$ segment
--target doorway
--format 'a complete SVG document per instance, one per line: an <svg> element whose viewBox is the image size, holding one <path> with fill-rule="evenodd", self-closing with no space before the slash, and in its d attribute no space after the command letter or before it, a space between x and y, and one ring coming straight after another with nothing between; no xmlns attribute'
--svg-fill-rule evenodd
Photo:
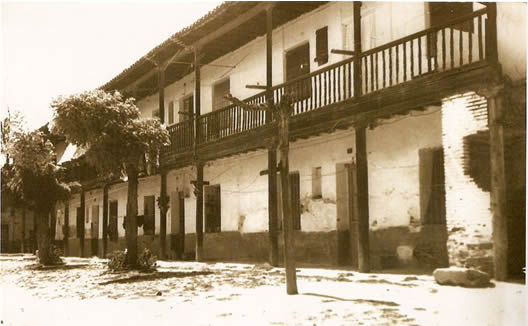
<svg viewBox="0 0 528 326"><path fill-rule="evenodd" d="M94 255L98 255L98 246L99 224L99 207L98 205L94 205L92 206L91 227L91 252L92 256Z"/></svg>
<svg viewBox="0 0 528 326"><path fill-rule="evenodd" d="M205 207L204 211L205 221L205 232L211 233L214 232L221 232L221 196L220 185L214 185L210 186L204 186L204 203Z"/></svg>
<svg viewBox="0 0 528 326"><path fill-rule="evenodd" d="M178 259L182 259L183 257L185 246L185 213L184 196L184 192L181 191L177 192L172 192L170 196L171 222L171 229L170 234L171 242L170 246L172 254Z"/></svg>
<svg viewBox="0 0 528 326"><path fill-rule="evenodd" d="M351 163L336 163L336 208L337 250L337 261L338 265L350 265L354 267L358 267L358 258L357 254L358 250L357 216L355 213L355 200L353 190L353 186L355 171L355 165Z"/></svg>

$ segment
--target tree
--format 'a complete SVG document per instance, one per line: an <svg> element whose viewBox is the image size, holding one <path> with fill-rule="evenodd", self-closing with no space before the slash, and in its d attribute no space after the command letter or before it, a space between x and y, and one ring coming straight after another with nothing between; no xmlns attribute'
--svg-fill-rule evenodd
<svg viewBox="0 0 528 326"><path fill-rule="evenodd" d="M156 119L140 119L140 114L133 98L124 99L122 95L118 92L109 93L102 90L94 90L66 97L60 97L54 100L51 105L54 109L54 132L65 136L67 142L80 146L86 149L85 155L88 162L96 167L101 176L110 179L125 175L128 180L127 207L125 225L128 265L133 268L137 266L137 225L138 191L138 176L142 166L146 163L154 166L158 165L158 156L163 147L169 145L169 136L164 126Z"/></svg>
<svg viewBox="0 0 528 326"><path fill-rule="evenodd" d="M50 247L49 216L57 200L66 199L70 192L70 185L60 181L62 170L56 163L55 149L52 144L40 130L30 132L21 132L17 133L15 142L8 142L5 153L10 157L11 163L4 167L2 177L7 179L6 186L25 206L33 210L35 214L37 239L40 263L46 265L55 263L50 254Z"/></svg>
<svg viewBox="0 0 528 326"><path fill-rule="evenodd" d="M293 113L292 98L289 94L283 94L278 105L273 105L272 103L260 104L248 104L228 94L226 99L246 110L255 111L263 111L270 112L274 119L272 123L278 123L278 146L280 153L280 175L282 191L283 225L284 249L284 256L286 273L287 291L288 294L298 294L296 278L293 230L293 222L291 212L291 191L289 179L289 122L292 111Z"/></svg>

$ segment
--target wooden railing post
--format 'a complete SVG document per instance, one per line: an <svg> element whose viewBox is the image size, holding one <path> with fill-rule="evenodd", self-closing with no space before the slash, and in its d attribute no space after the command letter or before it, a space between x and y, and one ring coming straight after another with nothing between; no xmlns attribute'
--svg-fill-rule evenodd
<svg viewBox="0 0 528 326"><path fill-rule="evenodd" d="M361 44L361 2L358 1L353 3L353 10L354 32L354 72L353 70L354 78L354 97L362 96L362 84L361 61L361 51L362 53Z"/></svg>

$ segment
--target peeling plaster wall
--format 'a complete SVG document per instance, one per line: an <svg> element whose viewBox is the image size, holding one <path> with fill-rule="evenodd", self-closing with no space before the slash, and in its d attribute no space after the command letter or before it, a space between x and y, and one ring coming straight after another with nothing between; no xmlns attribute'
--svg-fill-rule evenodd
<svg viewBox="0 0 528 326"><path fill-rule="evenodd" d="M446 210L448 230L448 245L450 265L465 266L473 260L484 260L485 266L478 266L492 273L491 263L492 217L490 209L490 193L479 188L472 178L464 173L464 137L481 131L488 130L487 123L487 109L486 105L471 111L469 102L482 99L472 92L446 99L442 103L443 118L442 116L446 191Z"/></svg>
<svg viewBox="0 0 528 326"><path fill-rule="evenodd" d="M415 112L386 121L374 129L367 131L367 145L369 169L369 209L371 228L375 229L388 227L409 225L413 221L420 221L420 209L419 158L418 151L422 148L438 147L442 146L441 112L439 107L431 107L423 112Z"/></svg>

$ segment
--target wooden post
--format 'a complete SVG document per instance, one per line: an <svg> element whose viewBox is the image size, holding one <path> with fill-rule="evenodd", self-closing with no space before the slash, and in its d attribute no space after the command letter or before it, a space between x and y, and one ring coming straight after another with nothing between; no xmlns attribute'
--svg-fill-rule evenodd
<svg viewBox="0 0 528 326"><path fill-rule="evenodd" d="M204 171L203 170L204 166L202 162L197 162L196 166L197 172L197 179L195 185L196 207L196 232L195 255L195 260L200 262L203 258L203 175Z"/></svg>
<svg viewBox="0 0 528 326"><path fill-rule="evenodd" d="M161 124L164 124L165 120L164 96L165 76L165 67L158 67L158 85L159 105L159 115Z"/></svg>
<svg viewBox="0 0 528 326"><path fill-rule="evenodd" d="M106 183L103 187L103 229L102 227L103 235L103 257L106 257L107 253L108 237L108 204L109 206L108 200L109 202L108 193L108 188L110 187Z"/></svg>
<svg viewBox="0 0 528 326"><path fill-rule="evenodd" d="M80 220L81 225L77 226L81 232L80 233L80 238L79 236L80 242L80 256L84 258L85 250L84 246L85 230L85 191L81 189L80 206L80 210L81 216L79 220Z"/></svg>
<svg viewBox="0 0 528 326"><path fill-rule="evenodd" d="M487 54L487 59L493 63L498 63L498 54L497 31L497 8L495 2L490 2L486 4L488 10L487 14L488 18L486 26L486 46L488 51Z"/></svg>
<svg viewBox="0 0 528 326"><path fill-rule="evenodd" d="M195 80L194 102L195 134L195 145L201 142L201 130L200 126L201 104L201 100L200 102L201 97L200 90L201 88L199 54L199 50L195 48L194 54L194 58ZM196 154L196 145L195 147L195 156Z"/></svg>
<svg viewBox="0 0 528 326"><path fill-rule="evenodd" d="M274 266L278 266L279 262L278 228L278 216L277 193L276 153L276 149L271 147L268 151L268 206L269 230L270 252L270 265Z"/></svg>
<svg viewBox="0 0 528 326"><path fill-rule="evenodd" d="M160 212L160 258L165 260L167 256L166 253L166 245L167 223L168 200L167 191L167 172L165 169L161 171L161 180L160 187L161 185L160 194L159 204Z"/></svg>
<svg viewBox="0 0 528 326"><path fill-rule="evenodd" d="M69 201L65 201L64 206L64 229L63 233L64 249L64 254L65 256L69 256Z"/></svg>
<svg viewBox="0 0 528 326"><path fill-rule="evenodd" d="M266 97L267 103L271 105L273 104L272 81L272 73L273 69L272 60L272 17L273 7L268 7L266 11L266 91L267 89ZM266 115L266 122L268 123L272 121L272 112L267 110Z"/></svg>
<svg viewBox="0 0 528 326"><path fill-rule="evenodd" d="M502 96L499 88L491 90L487 95L488 115L488 123L490 131L490 149L491 197L492 223L493 229L492 231L494 255L494 263L495 279L502 282L508 278L508 241L506 205L506 192L505 173L504 150L504 132L502 122L504 112L502 106Z"/></svg>
<svg viewBox="0 0 528 326"><path fill-rule="evenodd" d="M55 203L51 205L50 219L49 224L50 222L49 229L50 243L53 244L54 244L56 233L57 213L57 204L55 201Z"/></svg>
<svg viewBox="0 0 528 326"><path fill-rule="evenodd" d="M362 53L361 44L361 2L356 0L353 4L353 12L354 34L354 69L353 73L354 77L354 97L361 96L362 92L362 84L361 61L361 51Z"/></svg>
<svg viewBox="0 0 528 326"><path fill-rule="evenodd" d="M354 178L355 184L354 194L356 198L353 198L356 204L356 208L358 223L358 266L360 272L366 273L370 272L369 253L369 203L368 180L368 165L366 143L366 128L363 126L359 126L355 128L355 137L356 147L355 154L356 168L355 170L356 174Z"/></svg>

